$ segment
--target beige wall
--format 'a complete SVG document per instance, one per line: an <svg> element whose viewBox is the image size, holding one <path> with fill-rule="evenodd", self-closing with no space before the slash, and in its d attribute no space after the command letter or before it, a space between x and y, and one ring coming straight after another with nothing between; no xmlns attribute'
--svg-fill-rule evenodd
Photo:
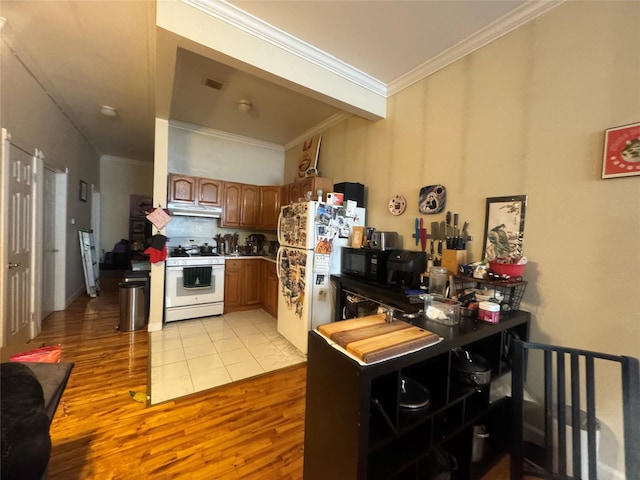
<svg viewBox="0 0 640 480"><path fill-rule="evenodd" d="M169 172L257 185L282 185L284 157L284 150L282 146L245 137L233 135L188 124L170 124L169 133L169 140L168 164Z"/></svg>
<svg viewBox="0 0 640 480"><path fill-rule="evenodd" d="M84 202L79 201L79 180L84 180L90 186L100 184L98 155L63 113L59 109L24 67L9 50L3 40L0 44L0 86L1 101L0 106L0 126L6 128L12 137L12 142L29 152L35 152L36 148L42 151L45 157L45 164L59 171L68 171L67 213L66 226L66 257L65 298L67 303L85 290L84 277L77 230L91 228L91 200Z"/></svg>
<svg viewBox="0 0 640 480"><path fill-rule="evenodd" d="M153 192L153 182L154 178L153 163L105 155L100 159L101 223L101 233L100 244L98 253L112 251L115 244L122 239L129 239L130 195L146 195L151 197Z"/></svg>
<svg viewBox="0 0 640 480"><path fill-rule="evenodd" d="M486 197L528 194L524 247L529 262L524 278L529 281L522 308L532 312L532 340L640 357L640 278L640 176L601 180L603 132L606 128L640 121L640 37L636 23L640 15L640 2L570 2L390 98L387 118L374 124L354 117L324 132L318 170L335 181L358 181L368 186L368 224L382 230L397 230L403 235L405 248L415 249L411 236L420 187L442 182L448 189L447 210L458 212L471 222L470 231L474 236L470 260L479 260L482 247ZM615 378L600 405L600 418L618 430L620 413L616 411L619 387ZM395 218L387 210L388 199L397 193L407 197L407 213ZM285 180L293 177L300 147L287 151ZM427 222L445 219L442 214L424 217ZM609 452L608 463L619 466L614 452Z"/></svg>

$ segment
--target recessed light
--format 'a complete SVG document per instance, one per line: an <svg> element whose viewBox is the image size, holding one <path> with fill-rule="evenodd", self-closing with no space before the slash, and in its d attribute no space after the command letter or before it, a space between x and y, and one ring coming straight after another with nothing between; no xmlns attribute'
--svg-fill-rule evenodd
<svg viewBox="0 0 640 480"><path fill-rule="evenodd" d="M110 117L115 117L119 114L118 113L116 109L110 106L105 105L101 105L100 108L100 113L105 116Z"/></svg>
<svg viewBox="0 0 640 480"><path fill-rule="evenodd" d="M249 112L252 108L252 103L248 100L244 99L240 99L237 103L238 110L244 113Z"/></svg>

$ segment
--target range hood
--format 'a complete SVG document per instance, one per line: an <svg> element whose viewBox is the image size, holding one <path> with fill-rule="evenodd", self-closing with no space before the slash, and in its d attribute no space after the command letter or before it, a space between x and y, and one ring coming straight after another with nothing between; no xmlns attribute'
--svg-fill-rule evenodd
<svg viewBox="0 0 640 480"><path fill-rule="evenodd" d="M167 207L171 215L189 216L196 217L200 217L221 218L222 214L222 207L205 207L192 205L174 204L169 203Z"/></svg>

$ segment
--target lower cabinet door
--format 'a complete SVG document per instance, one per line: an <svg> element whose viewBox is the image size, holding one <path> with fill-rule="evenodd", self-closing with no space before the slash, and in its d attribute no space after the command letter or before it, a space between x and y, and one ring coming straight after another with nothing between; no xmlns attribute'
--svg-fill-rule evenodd
<svg viewBox="0 0 640 480"><path fill-rule="evenodd" d="M243 305L258 305L260 302L260 264L261 260L257 259L250 259L242 261L245 263L244 268L244 300Z"/></svg>
<svg viewBox="0 0 640 480"><path fill-rule="evenodd" d="M233 265L232 262L227 261L225 268L225 286L224 290L225 294L224 303L225 311L227 312L242 305L242 281L243 273L241 267Z"/></svg>

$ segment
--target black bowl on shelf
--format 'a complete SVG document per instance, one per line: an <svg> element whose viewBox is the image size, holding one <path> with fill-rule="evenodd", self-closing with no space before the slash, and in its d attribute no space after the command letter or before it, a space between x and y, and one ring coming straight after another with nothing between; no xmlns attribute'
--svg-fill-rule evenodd
<svg viewBox="0 0 640 480"><path fill-rule="evenodd" d="M428 408L431 402L431 397L429 391L421 384L407 377L403 376L401 379L401 385L399 406L402 409L410 411L420 411Z"/></svg>

